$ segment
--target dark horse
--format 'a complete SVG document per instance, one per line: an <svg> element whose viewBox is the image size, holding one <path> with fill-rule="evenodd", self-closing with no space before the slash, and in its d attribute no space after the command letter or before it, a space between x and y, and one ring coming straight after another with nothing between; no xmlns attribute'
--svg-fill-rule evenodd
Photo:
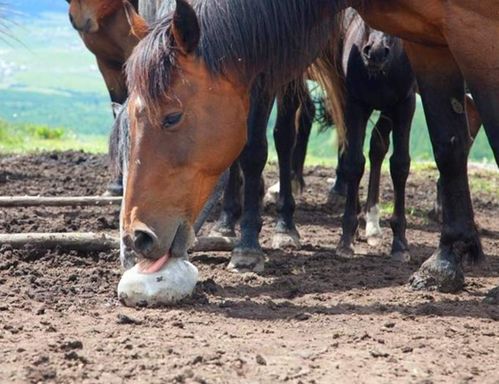
<svg viewBox="0 0 499 384"><path fill-rule="evenodd" d="M381 113L371 136L369 158L371 164L366 209L366 234L368 245L378 245L382 231L379 222L379 189L382 163L388 151L391 132L393 136L394 150L390 160L390 170L394 187L394 211L390 222L393 233L392 256L398 260L410 260L405 233L406 229L405 208L405 187L410 165L409 142L410 131L415 105L416 80L400 39L370 28L355 11L348 11L345 20L348 26L344 36L340 43L340 63L343 68L346 95L345 100L347 139L348 144L343 153L339 155L336 181L330 193L330 198L339 195L347 197L343 226L343 235L336 253L350 257L354 251L352 245L358 224L359 202L359 182L364 170L365 159L363 153L366 124L373 110L379 110ZM304 185L303 174L304 152L301 148L306 147L310 131L310 125L304 124L299 127L298 151L294 155L294 173L300 184ZM472 138L478 133L481 123L472 98L466 97L466 109Z"/></svg>
<svg viewBox="0 0 499 384"><path fill-rule="evenodd" d="M372 134L369 154L371 167L366 212L366 234L369 243L376 243L381 234L378 205L381 165L389 147L390 135L393 131L393 153L390 160L390 168L394 189L394 211L390 222L393 233L392 256L400 260L408 259L408 246L406 238L405 189L410 166L409 146L410 130L415 108L416 81L400 39L370 28L363 21L358 14L351 14L346 16L348 25L343 42L341 59L345 78L345 113L347 145L340 159L339 179L347 184L347 196L343 222L343 233L336 253L345 256L351 256L354 252L352 245L358 225L359 201L359 185L364 171L365 161L363 150L366 127L373 110L380 110L380 115Z"/></svg>
<svg viewBox="0 0 499 384"><path fill-rule="evenodd" d="M255 174L261 172L265 159L262 143L250 131L248 143L246 126L248 113L255 118L268 115L265 97L303 72L328 44L332 26L340 27L335 16L348 5L356 6L371 25L414 42L405 46L418 79L442 182L443 208L443 227L440 247L413 278L413 286L420 288L434 286L446 291L456 291L462 287L464 279L461 263L464 255L477 262L484 256L474 222L466 170L470 139L464 105L464 76L473 94L495 153L499 155L497 91L499 84L499 62L498 47L487 43L497 39L479 39L484 33L494 37L499 36L497 18L489 17L495 1L486 0L477 5L464 0L449 3L442 0L433 0L434 7L414 0L382 1L287 0L270 2L265 0L195 1L192 6L183 0L178 0L175 12L160 22L135 50L127 67L130 95L130 159L122 219L124 242L135 249L141 257L156 259L164 256L183 257L192 239L192 224L220 175L240 154L246 144L243 155ZM245 196L245 205L250 200L259 196ZM487 45L486 51L479 48L482 41ZM469 25L482 25L479 31ZM254 102L249 112L251 97Z"/></svg>
<svg viewBox="0 0 499 384"><path fill-rule="evenodd" d="M393 231L392 257L398 260L410 260L405 232L406 226L404 197L406 181L409 173L409 140L411 123L415 107L416 80L400 39L370 28L354 10L348 10L345 17L346 29L344 37L339 41L340 47L338 61L344 75L346 122L348 147L339 155L336 181L330 193L330 198L334 199L336 195L348 197L343 222L344 234L336 253L345 256L351 256L354 251L352 245L358 224L357 214L360 212L358 191L360 178L363 172L365 159L362 151L367 121L373 110L381 110L380 115L371 137L369 157L371 167L366 208L366 235L368 244L374 246L379 244L382 232L379 221L379 211L378 207L381 166L389 147L391 132L394 138L394 150L389 164L394 186L394 212L390 223ZM308 107L308 118L304 120L300 109L292 109L292 105L299 106L298 101L282 111L289 113L288 118L279 113L278 121L287 121L293 124L295 120L295 114L299 112L298 125L298 139L293 155L293 175L296 186L304 187L303 167L314 110L313 105ZM472 138L477 135L481 122L471 98L467 97L466 109ZM332 124L332 118L325 108L320 108L327 116L319 118L320 122L327 125ZM306 97L295 95L296 99L308 101Z"/></svg>

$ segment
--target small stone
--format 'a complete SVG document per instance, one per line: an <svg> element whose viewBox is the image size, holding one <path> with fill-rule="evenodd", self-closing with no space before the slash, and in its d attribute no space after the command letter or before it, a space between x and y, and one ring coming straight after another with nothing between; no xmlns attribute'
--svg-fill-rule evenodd
<svg viewBox="0 0 499 384"><path fill-rule="evenodd" d="M203 360L203 356L199 355L195 357L192 362L192 365L195 365L199 363L202 363L204 359Z"/></svg>
<svg viewBox="0 0 499 384"><path fill-rule="evenodd" d="M267 363L265 359L259 354L257 355L256 356L256 360L257 364L262 365L267 365Z"/></svg>
<svg viewBox="0 0 499 384"><path fill-rule="evenodd" d="M371 350L370 353L372 357L377 358L385 358L389 357L389 354L385 352L381 352L376 350Z"/></svg>
<svg viewBox="0 0 499 384"><path fill-rule="evenodd" d="M37 309L35 313L37 315L41 315L45 314L45 308L43 307L41 307Z"/></svg>
<svg viewBox="0 0 499 384"><path fill-rule="evenodd" d="M65 342L61 345L61 349L66 351L78 349L83 349L83 345L81 341L77 340L74 340Z"/></svg>
<svg viewBox="0 0 499 384"><path fill-rule="evenodd" d="M409 353L413 352L413 348L408 346L404 347L402 349L403 354L404 353Z"/></svg>
<svg viewBox="0 0 499 384"><path fill-rule="evenodd" d="M141 321L128 316L124 314L118 314L117 317L117 324L128 325L139 325L143 323Z"/></svg>

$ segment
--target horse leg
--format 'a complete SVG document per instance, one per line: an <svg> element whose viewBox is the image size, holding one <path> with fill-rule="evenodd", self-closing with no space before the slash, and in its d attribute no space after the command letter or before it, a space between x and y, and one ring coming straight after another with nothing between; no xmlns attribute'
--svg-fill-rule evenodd
<svg viewBox="0 0 499 384"><path fill-rule="evenodd" d="M344 165L345 161L344 158L344 154L341 150L341 148L338 148L337 160L336 177L335 181L329 192L328 203L335 204L339 203L343 204L346 197L348 188L347 183L346 173Z"/></svg>
<svg viewBox="0 0 499 384"><path fill-rule="evenodd" d="M415 94L413 94L398 105L394 110L392 115L393 127L393 136L394 150L390 160L390 171L394 188L394 210L390 222L393 234L393 239L391 253L392 258L399 261L410 261L410 257L408 243L406 237L406 229L407 225L405 211L405 196L406 184L410 168L410 156L409 151L411 126L415 110Z"/></svg>
<svg viewBox="0 0 499 384"><path fill-rule="evenodd" d="M272 108L274 97L259 91L255 88L252 92L251 99L251 106L248 119L248 141L239 159L244 178L244 188L243 211L241 222L241 238L232 253L228 269L235 272L251 271L260 272L264 270L264 254L259 242L259 234L262 226L261 209L262 173L267 160L267 146L266 131L268 119Z"/></svg>
<svg viewBox="0 0 499 384"><path fill-rule="evenodd" d="M289 85L277 98L278 111L278 115L274 129L274 139L278 155L280 183L279 194L276 207L278 216L275 232L272 243L272 247L276 249L288 247L298 249L300 246L300 237L295 225L293 218L295 207L295 201L293 197L292 186L291 163L296 134L295 121L297 111L300 105L300 96L293 85Z"/></svg>
<svg viewBox="0 0 499 384"><path fill-rule="evenodd" d="M486 4L478 7L462 7L456 6L451 8L453 15L448 20L449 33L447 38L450 48L472 94L480 116L483 121L484 128L498 165L499 165L499 48L494 38L499 35L499 27L496 19L487 17ZM464 26L462 20L468 20ZM484 39L484 36L490 36L490 39ZM484 44L476 44L477 40ZM480 28L473 27L480 24Z"/></svg>
<svg viewBox="0 0 499 384"><path fill-rule="evenodd" d="M218 220L210 232L210 236L223 236L234 237L236 236L235 227L238 220L240 219L242 210L241 195L242 180L240 164L237 159L230 168L228 181L224 191L224 195L222 205L222 209Z"/></svg>
<svg viewBox="0 0 499 384"><path fill-rule="evenodd" d="M308 143L315 115L316 109L313 101L307 88L305 91L301 99L301 105L298 111L297 119L298 125L295 148L294 149L292 159L293 181L297 181L301 193L305 186L303 172L307 151ZM295 191L295 187L293 184L293 191Z"/></svg>
<svg viewBox="0 0 499 384"><path fill-rule="evenodd" d="M358 215L360 211L359 200L359 187L365 166L365 158L363 152L364 141L367 122L372 112L372 109L367 109L351 100L347 100L345 112L345 123L347 128L346 137L348 145L343 154L344 158L343 168L348 187L345 208L342 223L343 232L336 252L338 256L349 257L353 256L354 252L352 245L358 226Z"/></svg>
<svg viewBox="0 0 499 384"><path fill-rule="evenodd" d="M299 196L302 192L305 186L303 172L309 138L311 131L315 114L315 107L305 82L296 85L296 92L300 92L298 103L297 111L293 111L278 106L276 125L281 121L290 121L292 125L297 132L291 132L296 138L291 163L292 170L291 183L293 196ZM277 203L279 197L280 183L278 182L267 190L265 197L265 203Z"/></svg>
<svg viewBox="0 0 499 384"><path fill-rule="evenodd" d="M466 107L465 107L469 130L472 141L476 138L482 124L482 121L477 109L476 105L473 99L468 95L466 95L465 102ZM442 222L442 206L441 185L440 178L437 183L437 196L432 210L430 213L430 217L438 222Z"/></svg>
<svg viewBox="0 0 499 384"><path fill-rule="evenodd" d="M440 243L437 250L420 268L411 279L412 287L416 289L436 288L445 292L457 292L464 286L464 275L462 267L463 258L467 256L473 263L481 260L484 255L475 223L467 176L467 160L471 142L464 107L464 80L451 53L444 47L429 47L408 42L405 46L418 81L435 157L441 180L443 221Z"/></svg>
<svg viewBox="0 0 499 384"><path fill-rule="evenodd" d="M374 128L371 136L369 157L370 161L370 171L368 193L366 207L366 233L367 241L370 246L378 246L381 241L382 231L380 226L379 207L378 208L381 171L382 164L388 150L390 142L390 135L392 128L392 119L382 112Z"/></svg>

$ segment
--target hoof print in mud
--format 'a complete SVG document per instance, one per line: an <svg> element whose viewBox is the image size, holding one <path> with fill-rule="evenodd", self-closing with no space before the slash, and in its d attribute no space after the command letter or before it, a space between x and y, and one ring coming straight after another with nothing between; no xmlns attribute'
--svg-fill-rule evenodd
<svg viewBox="0 0 499 384"><path fill-rule="evenodd" d="M233 250L231 260L227 267L227 270L236 273L252 272L259 273L264 272L265 256L262 250L258 250L242 248L237 248Z"/></svg>
<svg viewBox="0 0 499 384"><path fill-rule="evenodd" d="M196 267L186 260L175 258L167 262L166 266L156 273L144 273L139 271L139 264L126 271L125 271L118 285L118 297L121 303L126 306L135 307L152 307L175 304L192 294L196 284L198 276L198 271Z"/></svg>
<svg viewBox="0 0 499 384"><path fill-rule="evenodd" d="M461 266L457 264L444 259L440 256L442 251L438 250L434 255L424 262L418 271L411 276L409 283L414 290L437 290L444 293L456 293L462 290L464 286L464 274Z"/></svg>

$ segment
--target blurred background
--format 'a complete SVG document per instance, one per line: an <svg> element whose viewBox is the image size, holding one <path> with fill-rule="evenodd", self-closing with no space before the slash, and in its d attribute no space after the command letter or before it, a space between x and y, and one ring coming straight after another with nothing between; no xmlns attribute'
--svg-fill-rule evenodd
<svg viewBox="0 0 499 384"><path fill-rule="evenodd" d="M105 152L107 148L107 139L112 122L112 116L108 94L92 54L87 51L76 32L72 29L67 16L67 3L63 0L0 0L0 11L3 16L2 29L8 31L0 39L0 153L13 153L60 149L81 149L91 152ZM308 160L309 165L319 164L330 165L335 163L335 136L333 131L319 134L316 128L311 137ZM420 102L412 128L411 155L416 160L433 160L431 148ZM471 155L472 161L488 163L494 160L483 131L479 133ZM271 142L270 161L275 160L275 151ZM273 125L275 113L268 125ZM269 129L269 140L273 134Z"/></svg>

